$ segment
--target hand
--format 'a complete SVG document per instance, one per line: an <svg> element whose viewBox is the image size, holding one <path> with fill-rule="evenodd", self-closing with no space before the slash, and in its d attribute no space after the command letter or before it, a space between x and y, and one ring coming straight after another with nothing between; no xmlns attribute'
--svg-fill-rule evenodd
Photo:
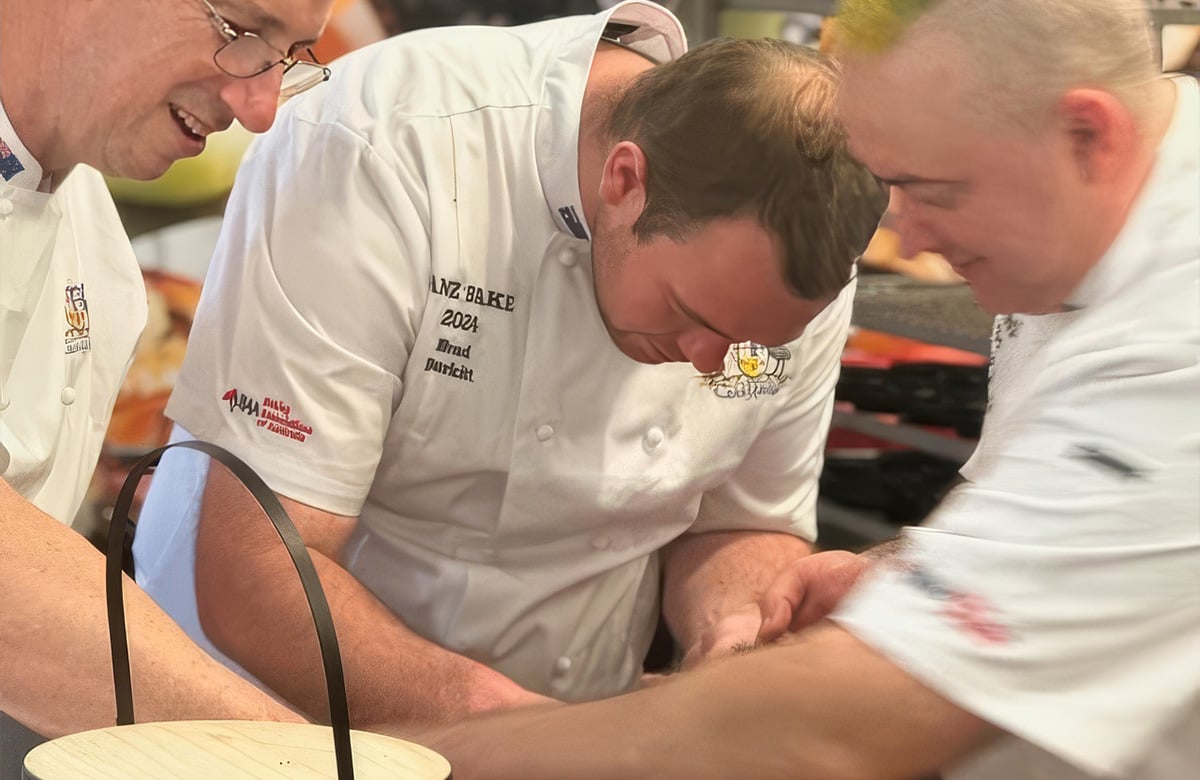
<svg viewBox="0 0 1200 780"><path fill-rule="evenodd" d="M828 615L872 562L868 557L843 551L829 551L801 558L783 570L762 596L761 607L763 618L757 637L758 642L772 642L789 630L796 631L815 623Z"/></svg>
<svg viewBox="0 0 1200 780"><path fill-rule="evenodd" d="M670 672L645 672L641 675L638 688L646 688L660 685L673 679L675 675Z"/></svg>
<svg viewBox="0 0 1200 780"><path fill-rule="evenodd" d="M680 663L680 671L691 669L707 659L728 655L734 652L754 647L763 622L763 612L760 605L756 603L747 605L722 617L703 634L691 647L687 648Z"/></svg>

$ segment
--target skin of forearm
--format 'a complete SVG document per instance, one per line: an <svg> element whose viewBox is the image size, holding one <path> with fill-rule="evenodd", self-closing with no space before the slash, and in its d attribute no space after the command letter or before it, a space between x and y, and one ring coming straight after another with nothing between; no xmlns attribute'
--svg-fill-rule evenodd
<svg viewBox="0 0 1200 780"><path fill-rule="evenodd" d="M219 481L206 492L204 514L197 542L197 592L201 621L210 640L260 680L315 719L328 723L328 702L317 639L308 606L291 560L266 518L237 493L224 492ZM541 700L504 676L479 663L445 649L413 633L334 558L346 535L306 521L305 514L317 511L286 499L282 501L308 543L316 542L308 549L334 617L352 719L356 727L395 730L422 724L447 723L478 712Z"/></svg>
<svg viewBox="0 0 1200 780"><path fill-rule="evenodd" d="M837 627L825 624L801 636L757 651L720 660L658 686L608 700L556 708L535 708L467 721L452 728L417 737L450 758L456 780L521 778L531 780L567 777L582 780L628 777L700 780L738 777L837 780L900 780L919 777L949 764L994 736L992 727L945 701Z"/></svg>
<svg viewBox="0 0 1200 780"><path fill-rule="evenodd" d="M88 541L30 504L0 479L0 517L4 521L0 539L0 675L0 709L35 731L50 738L77 731L114 725L116 715L106 607L103 556ZM135 711L138 721L193 719L239 719L299 721L303 719L207 656L133 583L126 578L124 589Z"/></svg>
<svg viewBox="0 0 1200 780"><path fill-rule="evenodd" d="M761 595L783 568L796 559L812 553L810 545L798 537L781 533L735 531L684 535L663 550L663 616L675 640L684 653L683 663L685 667L714 653L719 653L744 645L753 645L761 622L759 603Z"/></svg>

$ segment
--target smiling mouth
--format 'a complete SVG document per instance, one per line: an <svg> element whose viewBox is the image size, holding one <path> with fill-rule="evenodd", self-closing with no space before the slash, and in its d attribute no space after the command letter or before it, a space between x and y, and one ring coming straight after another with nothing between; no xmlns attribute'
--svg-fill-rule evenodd
<svg viewBox="0 0 1200 780"><path fill-rule="evenodd" d="M172 114L177 124L186 135L194 140L202 141L213 131L206 126L196 117L176 106L171 105Z"/></svg>

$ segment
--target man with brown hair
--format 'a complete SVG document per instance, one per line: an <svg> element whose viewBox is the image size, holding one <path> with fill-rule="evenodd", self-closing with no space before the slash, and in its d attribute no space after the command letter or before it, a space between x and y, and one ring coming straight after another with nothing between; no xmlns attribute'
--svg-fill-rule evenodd
<svg viewBox="0 0 1200 780"><path fill-rule="evenodd" d="M554 698L580 701L635 687L661 607L688 666L753 640L761 625L758 596L784 562L810 551L818 474L854 287L853 264L877 223L884 197L870 173L850 160L832 111L837 74L822 55L773 41L719 41L687 54L678 21L653 3L629 2L603 13L514 28L456 28L403 35L343 58L328 86L284 109L277 130L260 141L242 169L169 413L189 434L224 445L248 460L283 498L309 544L334 606L355 723L442 722L473 712ZM323 697L300 601L285 589L290 564L223 475L186 456L164 462L155 477L135 551L139 579L189 629L305 711L320 715ZM196 525L195 593L172 590L171 582L192 582L191 536ZM185 508L172 499L204 494Z"/></svg>

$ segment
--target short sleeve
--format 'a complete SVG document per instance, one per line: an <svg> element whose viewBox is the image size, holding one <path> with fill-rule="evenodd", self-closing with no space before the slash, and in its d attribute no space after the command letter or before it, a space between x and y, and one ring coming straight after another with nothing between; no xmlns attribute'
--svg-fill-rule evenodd
<svg viewBox="0 0 1200 780"><path fill-rule="evenodd" d="M933 515L927 528L908 529L903 552L881 564L834 615L839 623L945 697L982 718L1086 771L1104 775L1129 769L1195 708L1200 689L1200 402L1195 361L1181 338L1171 350L1075 351L1075 358L1050 364L1029 381L1037 385L1013 415L964 472L970 481L957 488Z"/></svg>
<svg viewBox="0 0 1200 780"><path fill-rule="evenodd" d="M402 391L402 377L428 287L429 250L422 190L397 162L407 154L390 148L386 162L367 139L334 122L319 122L286 112L272 131L257 141L239 172L189 341L188 355L166 413L199 438L222 445L245 459L277 492L332 513L356 516L370 487L386 432Z"/></svg>
<svg viewBox="0 0 1200 780"><path fill-rule="evenodd" d="M852 281L789 348L794 350L797 365L782 388L785 395L735 471L722 484L704 493L697 520L690 529L695 532L726 530L759 530L788 532L814 542L816 538L816 503L825 447L834 403L834 390L840 371L841 357L847 340L856 282Z"/></svg>

